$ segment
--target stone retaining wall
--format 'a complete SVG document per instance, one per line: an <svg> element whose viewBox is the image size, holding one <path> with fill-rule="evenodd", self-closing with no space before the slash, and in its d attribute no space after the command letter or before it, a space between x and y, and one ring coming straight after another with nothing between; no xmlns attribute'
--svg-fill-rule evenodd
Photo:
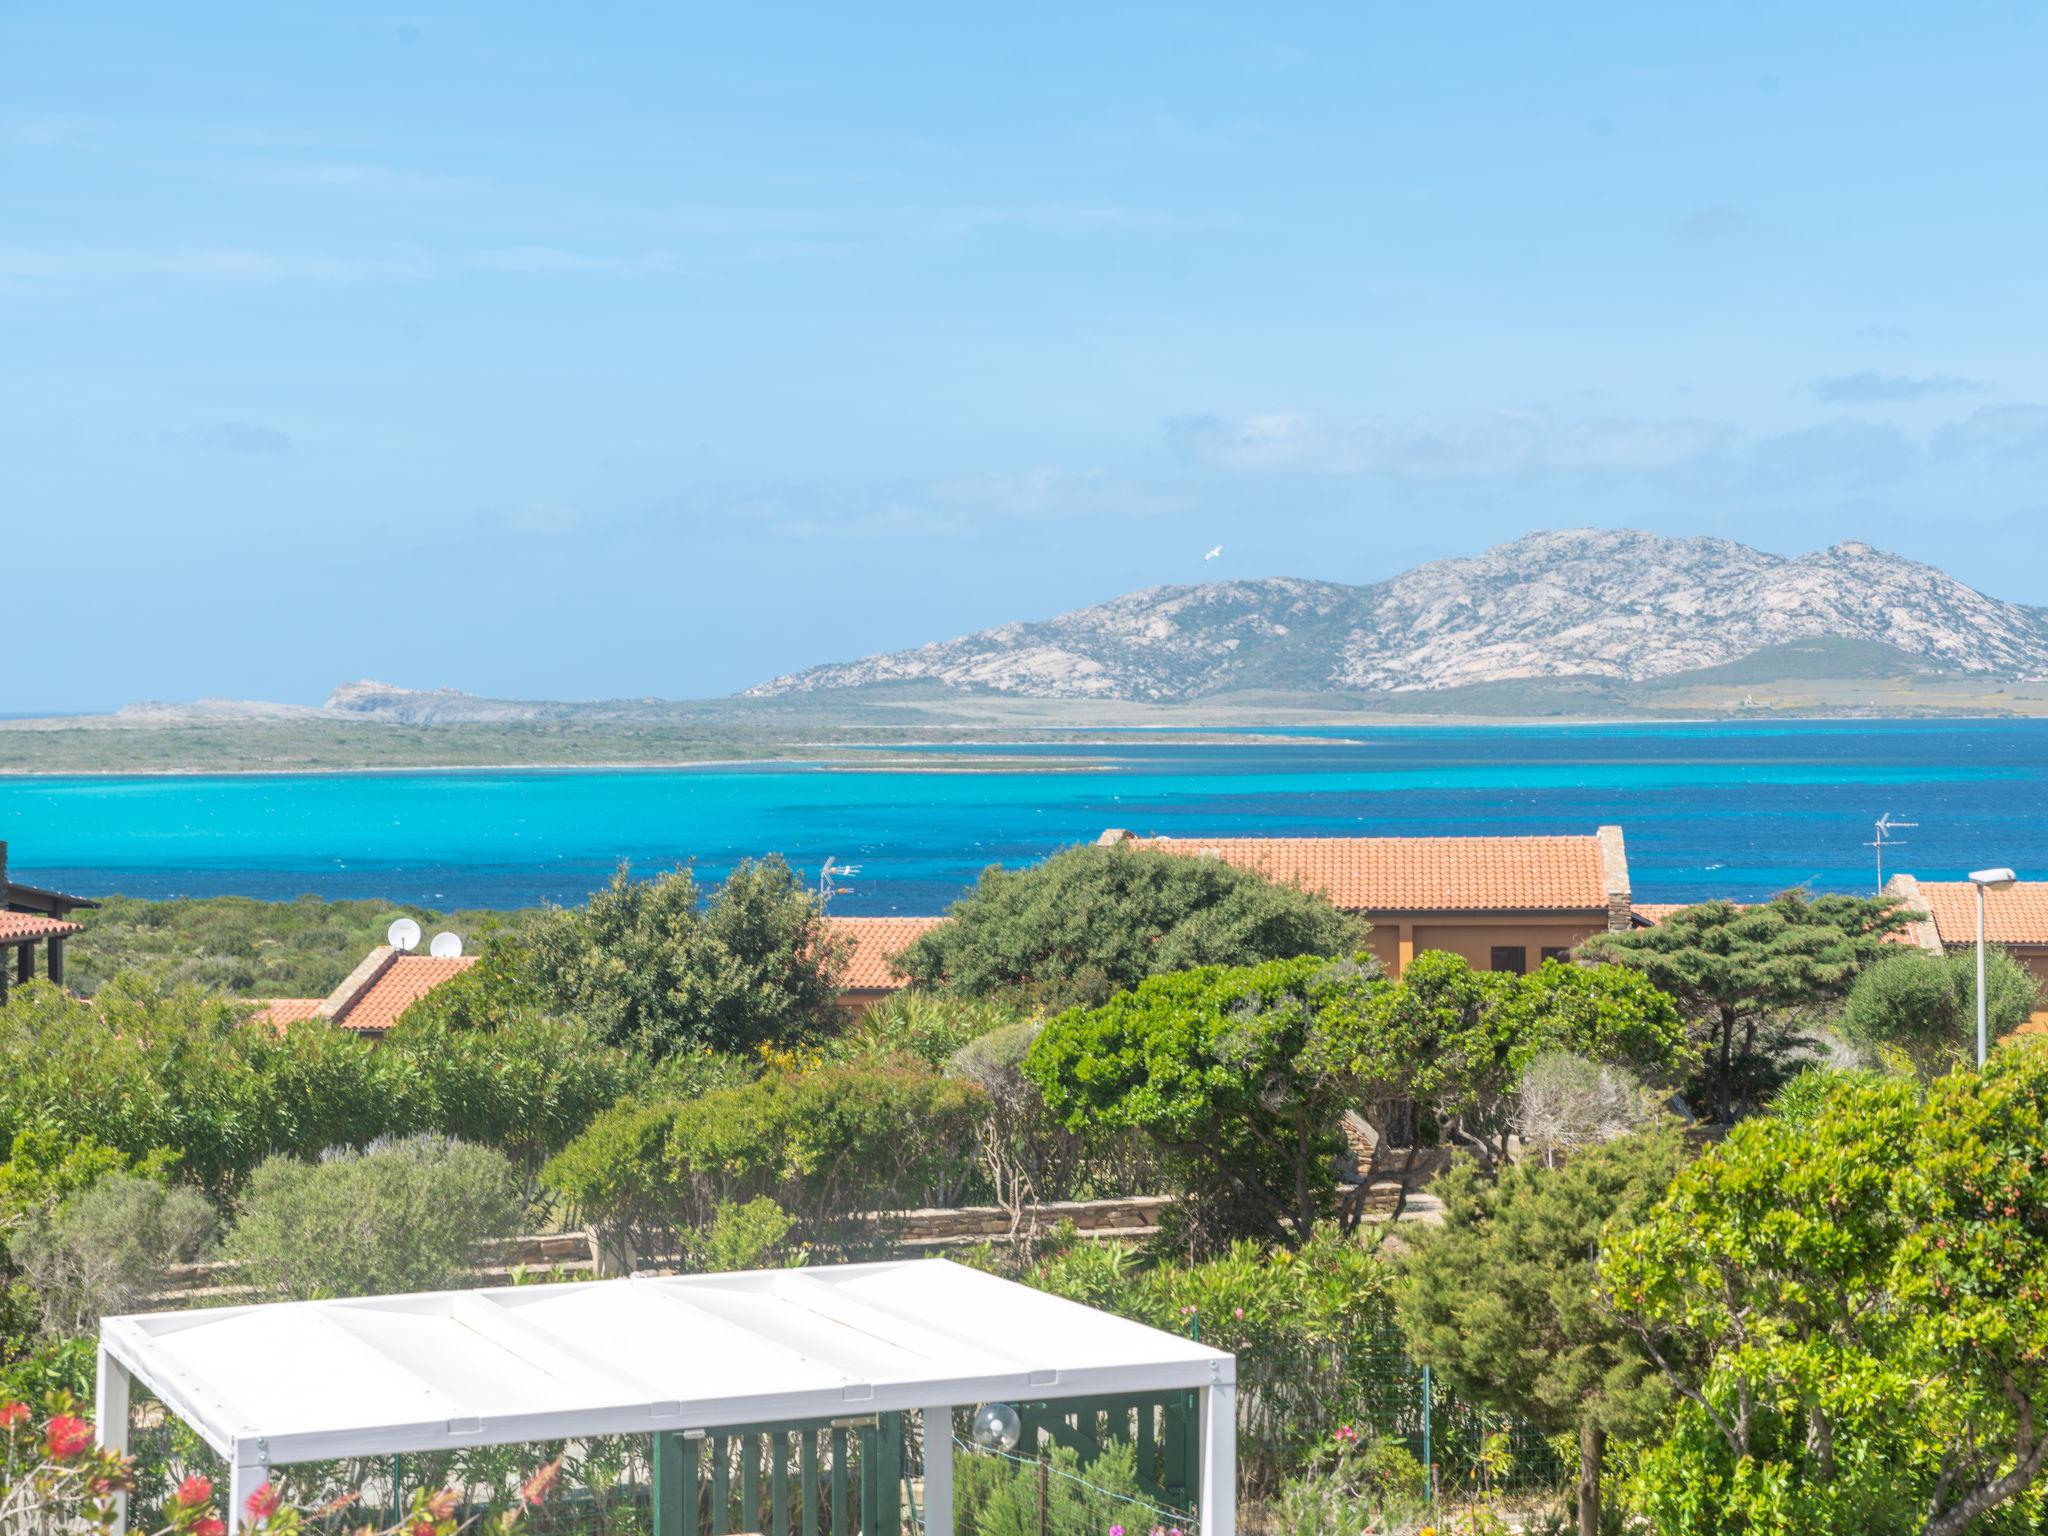
<svg viewBox="0 0 2048 1536"><path fill-rule="evenodd" d="M1098 1201L1053 1202L1026 1208L1020 1233L1037 1235L1068 1221L1080 1232L1099 1239L1141 1240L1157 1231L1160 1215L1173 1199L1169 1196L1141 1196ZM516 1269L543 1274L600 1274L593 1235L580 1231L495 1240L488 1244L488 1261L471 1275L481 1285L509 1283ZM910 1254L1009 1238L1011 1215L1000 1207L923 1208L888 1215L898 1252ZM243 1292L236 1282L237 1264L231 1260L170 1266L154 1302L175 1307L201 1299L232 1299Z"/></svg>

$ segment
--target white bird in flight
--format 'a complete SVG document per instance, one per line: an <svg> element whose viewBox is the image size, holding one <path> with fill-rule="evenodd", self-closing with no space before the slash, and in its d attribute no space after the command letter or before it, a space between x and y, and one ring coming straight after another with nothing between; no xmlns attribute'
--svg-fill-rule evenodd
<svg viewBox="0 0 2048 1536"><path fill-rule="evenodd" d="M1220 557L1223 552L1223 546L1219 544L1213 548L1203 557L1205 561L1211 561Z"/></svg>

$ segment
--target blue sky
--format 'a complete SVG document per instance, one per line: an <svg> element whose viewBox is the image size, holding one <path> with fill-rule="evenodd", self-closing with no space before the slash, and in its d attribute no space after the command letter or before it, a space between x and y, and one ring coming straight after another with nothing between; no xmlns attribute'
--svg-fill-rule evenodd
<svg viewBox="0 0 2048 1536"><path fill-rule="evenodd" d="M715 694L802 665L1050 613L1155 583L1283 573L1363 581L1538 528L1590 524L1725 535L1789 553L1857 537L1942 565L1998 596L2048 604L2048 203L2040 195L2047 23L2036 6L536 6L59 5L17 0L0 11L0 504L10 633L52 664L9 671L0 712L218 694L312 701L351 676L535 697Z"/></svg>

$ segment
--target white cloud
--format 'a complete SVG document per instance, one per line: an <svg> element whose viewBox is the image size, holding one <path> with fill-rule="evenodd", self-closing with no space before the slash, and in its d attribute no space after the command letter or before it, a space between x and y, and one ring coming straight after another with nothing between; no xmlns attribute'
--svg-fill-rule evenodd
<svg viewBox="0 0 2048 1536"><path fill-rule="evenodd" d="M1983 381L1950 374L1919 376L1883 374L1872 369L1856 373L1819 379L1814 386L1814 394L1821 400L1833 403L1860 404L1910 402L1935 396L1962 393L1981 393L1990 388Z"/></svg>
<svg viewBox="0 0 2048 1536"><path fill-rule="evenodd" d="M1932 447L1942 457L1986 461L2018 461L2032 463L2048 460L2048 407L2017 403L1981 407L1959 421L1946 425L1935 434Z"/></svg>
<svg viewBox="0 0 2048 1536"><path fill-rule="evenodd" d="M1320 475L1378 475L1414 479L1490 479L1537 472L1622 473L1665 469L1705 458L1726 448L1735 433L1724 423L1693 419L1654 420L1611 418L1560 420L1542 411L1507 410L1477 416L1332 418L1302 412L1272 411L1231 418L1204 415L1170 423L1168 437L1183 457L1208 467L1242 472Z"/></svg>

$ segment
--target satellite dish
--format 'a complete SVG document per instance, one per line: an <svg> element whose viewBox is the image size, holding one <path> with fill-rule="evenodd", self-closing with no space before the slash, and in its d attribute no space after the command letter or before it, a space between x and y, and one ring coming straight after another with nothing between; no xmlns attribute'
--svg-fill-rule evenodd
<svg viewBox="0 0 2048 1536"><path fill-rule="evenodd" d="M435 935L430 944L430 952L432 956L442 959L451 959L460 957L463 951L462 939L454 933L445 931Z"/></svg>
<svg viewBox="0 0 2048 1536"><path fill-rule="evenodd" d="M393 949L402 952L409 952L417 948L421 937L421 930L417 922L409 918L401 917L392 922L387 931L387 941Z"/></svg>

